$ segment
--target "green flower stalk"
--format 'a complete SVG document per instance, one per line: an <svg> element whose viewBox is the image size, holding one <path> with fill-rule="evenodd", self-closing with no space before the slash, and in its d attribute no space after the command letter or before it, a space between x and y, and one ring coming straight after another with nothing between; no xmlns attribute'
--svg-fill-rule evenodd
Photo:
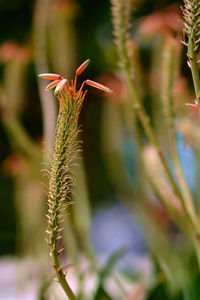
<svg viewBox="0 0 200 300"><path fill-rule="evenodd" d="M71 167L78 155L80 149L77 137L79 132L78 127L78 119L87 90L83 92L84 85L86 84L110 93L112 92L110 89L92 80L87 80L82 83L81 87L77 91L77 76L83 72L91 60L87 60L76 70L75 79L71 81L71 86L68 81L68 80L57 74L46 73L38 75L44 79L53 80L46 88L47 92L50 89L55 87L54 93L59 101L60 107L56 125L54 146L53 157L51 167L49 174L48 209L47 217L48 221L48 226L47 231L48 236L47 240L50 250L50 255L52 263L56 272L57 278L69 299L76 299L76 298L67 281L62 267L59 255L65 249L60 244L60 240L62 240L63 220L63 212L70 203L70 191L73 183L73 179Z"/></svg>
<svg viewBox="0 0 200 300"><path fill-rule="evenodd" d="M200 48L200 4L199 0L184 0L184 7L182 8L184 21L184 39L183 44L187 46L187 48L188 64L191 70L192 74L196 97L195 104L199 106L200 104L200 78L199 74L197 58L197 54Z"/></svg>

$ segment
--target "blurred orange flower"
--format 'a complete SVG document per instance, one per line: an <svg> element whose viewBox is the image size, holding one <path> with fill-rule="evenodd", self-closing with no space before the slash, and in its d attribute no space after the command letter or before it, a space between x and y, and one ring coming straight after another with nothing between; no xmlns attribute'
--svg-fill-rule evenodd
<svg viewBox="0 0 200 300"><path fill-rule="evenodd" d="M0 48L0 61L7 61L11 59L16 59L27 60L30 58L31 54L31 48L26 45L19 45L13 41L7 41L1 45Z"/></svg>
<svg viewBox="0 0 200 300"><path fill-rule="evenodd" d="M151 14L146 17L143 18L140 25L140 31L145 34L152 35L159 33L169 34L170 33L176 33L182 31L183 25L182 21L180 23L181 17L181 11L179 6L177 5L171 5L166 8L162 11L159 11Z"/></svg>

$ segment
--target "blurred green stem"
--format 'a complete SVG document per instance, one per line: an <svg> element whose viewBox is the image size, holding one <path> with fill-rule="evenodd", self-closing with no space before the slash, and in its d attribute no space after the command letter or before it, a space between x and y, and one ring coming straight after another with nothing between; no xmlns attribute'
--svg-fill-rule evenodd
<svg viewBox="0 0 200 300"><path fill-rule="evenodd" d="M176 177L177 177L183 194L184 204L187 209L188 215L190 219L197 231L199 231L199 227L197 217L193 203L192 195L191 194L185 179L180 161L180 158L178 153L176 137L176 132L173 124L171 124L168 129L169 131L170 143L171 141L172 156L174 164Z"/></svg>
<svg viewBox="0 0 200 300"><path fill-rule="evenodd" d="M52 1L50 0L37 0L35 6L34 18L33 23L33 36L34 56L34 60L36 72L38 74L46 72L49 72L47 57L47 29L49 10L50 5ZM43 118L44 135L44 139L47 148L52 147L53 141L56 119L56 106L54 98L51 93L48 94L44 92L46 85L46 81L38 81L38 83L41 103Z"/></svg>
<svg viewBox="0 0 200 300"><path fill-rule="evenodd" d="M75 271L77 275L78 279L78 287L79 291L78 294L80 299L82 299L83 291L83 277L81 271L81 264L80 260L79 251L76 238L75 237L75 233L73 229L72 218L71 214L66 214L64 221L66 226L64 226L65 230L64 231L64 238L66 242L67 246L68 254L71 259L73 264L75 267Z"/></svg>
<svg viewBox="0 0 200 300"><path fill-rule="evenodd" d="M194 233L193 241L195 249L196 249L197 259L199 268L200 270L200 238L199 233Z"/></svg>
<svg viewBox="0 0 200 300"><path fill-rule="evenodd" d="M11 141L11 143L14 143L17 147L23 154L39 164L40 164L41 160L40 152L36 145L33 142L24 129L21 125L18 119L14 116L7 116L4 120L5 126L9 134Z"/></svg>
<svg viewBox="0 0 200 300"><path fill-rule="evenodd" d="M144 173L153 192L156 197L163 206L164 207L170 212L170 215L172 219L175 223L176 224L186 232L189 232L190 227L184 219L184 216L182 216L175 206L171 204L168 198L163 195L165 194L161 193L161 192L158 185L154 183L151 176L148 173L145 168L144 162L142 159L142 162ZM143 148L144 148L138 126L135 121L134 128L135 126L135 134L141 153L143 152ZM141 198L141 193L140 196Z"/></svg>
<svg viewBox="0 0 200 300"><path fill-rule="evenodd" d="M176 184L169 168L164 157L159 144L155 136L151 126L149 118L146 114L144 110L143 106L138 96L137 92L135 88L128 72L126 72L127 77L127 81L134 103L133 102L133 107L137 114L143 126L145 132L148 138L154 147L159 157L164 169L167 176L172 186L174 192L177 197L183 202L182 196Z"/></svg>
<svg viewBox="0 0 200 300"><path fill-rule="evenodd" d="M64 234L64 238L65 238L69 255L71 257L72 261L75 266L76 271L79 276L81 272L80 269L80 263L78 249L77 243L75 237L74 230L73 232L72 224L71 215L66 214L64 221L66 226L64 226L65 230Z"/></svg>
<svg viewBox="0 0 200 300"><path fill-rule="evenodd" d="M97 263L96 258L95 252L94 252L91 241L89 231L90 233L91 223L91 209L90 204L87 187L84 166L83 162L81 159L79 166L74 170L77 175L78 180L76 185L76 189L74 194L73 197L73 202L77 204L72 206L72 210L75 230L76 230L82 249L83 250L85 255L89 260L92 266L95 268ZM81 210L81 214L80 216L80 212Z"/></svg>
<svg viewBox="0 0 200 300"><path fill-rule="evenodd" d="M180 185L180 188L182 192L184 204L191 222L192 222L198 233L198 222L197 217L194 206L192 196L184 176L181 164L177 146L176 130L175 125L175 116L173 108L174 107L173 102L173 88L175 77L177 70L178 51L176 42L170 37L166 39L163 54L162 80L162 85L161 96L165 113L166 120L168 133L171 146L173 163L174 163L175 173L177 180Z"/></svg>
<svg viewBox="0 0 200 300"><path fill-rule="evenodd" d="M112 6L113 18L114 32L116 39L116 44L119 54L119 58L122 68L125 73L127 85L130 91L131 96L133 101L133 108L137 115L144 129L145 134L154 147L159 157L165 172L171 184L173 190L175 194L184 206L184 202L182 196L178 187L168 166L164 156L154 132L150 124L150 120L144 109L142 102L140 98L133 79L132 72L132 68L130 62L130 56L128 52L127 46L128 26L130 18L131 1L124 2L116 1L112 0Z"/></svg>
<svg viewBox="0 0 200 300"><path fill-rule="evenodd" d="M176 184L169 168L166 162L162 152L159 144L154 133L150 124L150 120L146 113L144 109L141 101L137 92L137 90L132 79L131 72L131 68L129 64L129 60L126 46L125 41L121 47L121 55L123 59L126 63L124 63L124 70L126 75L126 79L131 95L133 99L133 107L143 126L145 132L148 138L155 148L158 155L166 173L171 184L174 192L180 200L182 200L182 196Z"/></svg>
<svg viewBox="0 0 200 300"><path fill-rule="evenodd" d="M112 5L114 32L116 39L116 45L118 50L120 62L123 70L125 72L126 80L131 96L133 100L133 107L143 127L145 133L147 137L154 147L160 159L162 165L169 181L172 187L174 193L177 197L181 203L185 212L189 219L193 230L196 230L196 221L191 218L190 211L188 211L188 207L186 205L183 197L177 184L167 163L162 151L159 143L150 123L150 120L144 109L143 104L140 98L132 76L132 71L130 62L130 58L127 47L128 25L130 18L130 6L126 6L126 4L122 2L113 0ZM129 9L129 14L127 14L127 9ZM126 2L130 4L130 0Z"/></svg>

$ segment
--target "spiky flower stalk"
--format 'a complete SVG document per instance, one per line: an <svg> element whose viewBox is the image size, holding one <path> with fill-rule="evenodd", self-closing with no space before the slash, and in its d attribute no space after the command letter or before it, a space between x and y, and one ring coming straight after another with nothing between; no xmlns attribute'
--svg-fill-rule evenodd
<svg viewBox="0 0 200 300"><path fill-rule="evenodd" d="M131 14L131 0L122 1L120 0L111 0L112 8L111 7L112 13L112 18L114 29L113 33L115 38L115 42L120 60L119 59L120 68L125 69L129 74L132 79L132 73L133 73L130 67L130 64L128 51L127 46L127 42L129 39L130 18Z"/></svg>
<svg viewBox="0 0 200 300"><path fill-rule="evenodd" d="M187 46L188 65L191 69L196 97L195 104L199 106L200 104L200 79L199 75L197 58L197 54L200 48L200 1L198 0L184 0L184 7L182 8L184 21L184 39L183 44Z"/></svg>
<svg viewBox="0 0 200 300"><path fill-rule="evenodd" d="M77 76L83 72L89 63L88 59L76 70L75 79L71 81L71 86L68 81L68 80L57 74L52 74L48 73L39 75L41 78L53 80L45 89L48 90L55 87L54 93L59 101L60 107L56 125L53 157L49 177L48 206L48 214L47 212L48 225L47 232L48 236L47 240L50 250L50 255L52 263L56 272L57 278L69 299L76 299L76 298L67 281L61 265L59 254L64 250L59 241L62 240L63 220L63 212L70 203L69 195L71 186L73 181L73 177L71 173L71 167L78 154L79 148L79 142L77 141L78 129L78 121L83 102L87 91L83 92L84 85L87 84L107 92L112 92L110 89L96 82L89 80L83 82L80 89L77 91Z"/></svg>

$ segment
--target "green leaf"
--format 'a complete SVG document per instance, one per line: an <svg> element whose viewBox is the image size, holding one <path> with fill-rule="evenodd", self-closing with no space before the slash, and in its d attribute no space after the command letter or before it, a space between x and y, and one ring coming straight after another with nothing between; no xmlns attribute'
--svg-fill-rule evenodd
<svg viewBox="0 0 200 300"><path fill-rule="evenodd" d="M111 296L105 290L103 286L105 278L106 279L110 275L114 268L116 264L120 258L124 253L125 252L124 249L120 249L111 256L107 261L105 265L99 273L99 283L96 290L93 300L113 300Z"/></svg>
<svg viewBox="0 0 200 300"><path fill-rule="evenodd" d="M111 272L114 268L116 264L121 257L125 252L125 250L123 249L121 249L119 250L112 255L108 260L103 268L100 273L100 280L103 280L110 275Z"/></svg>

